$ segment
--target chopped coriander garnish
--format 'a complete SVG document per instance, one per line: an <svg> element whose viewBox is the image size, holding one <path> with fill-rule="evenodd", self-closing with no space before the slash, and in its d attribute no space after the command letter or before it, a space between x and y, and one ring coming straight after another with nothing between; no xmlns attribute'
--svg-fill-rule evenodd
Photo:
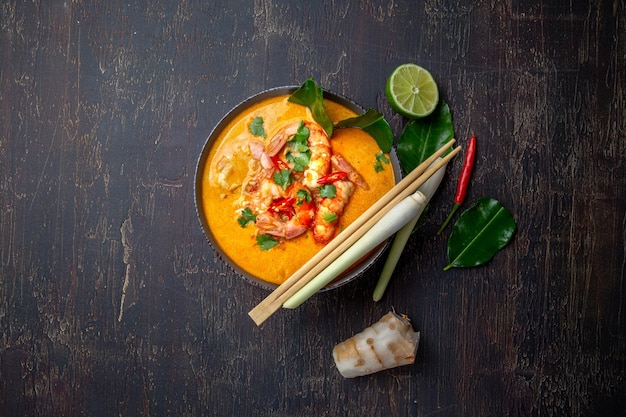
<svg viewBox="0 0 626 417"><path fill-rule="evenodd" d="M305 126L303 121L301 121L296 134L289 139L288 143L289 149L286 154L286 158L289 163L293 164L294 168L294 171L298 171L302 172L306 166L308 166L310 162L311 152L308 146L308 139L310 135L310 130Z"/></svg>
<svg viewBox="0 0 626 417"><path fill-rule="evenodd" d="M289 141L298 151L303 151L308 149L308 139L310 135L310 130L305 126L303 121L301 121L299 126L295 135L290 138Z"/></svg>
<svg viewBox="0 0 626 417"><path fill-rule="evenodd" d="M260 249L264 251L272 249L279 241L275 238L272 236L268 234L261 234L256 237L257 244L259 245Z"/></svg>
<svg viewBox="0 0 626 417"><path fill-rule="evenodd" d="M303 153L293 153L288 150L285 156L288 162L293 164L293 170L296 171L301 172L309 165L310 161L310 151Z"/></svg>
<svg viewBox="0 0 626 417"><path fill-rule="evenodd" d="M296 195L297 199L296 204L301 206L304 202L309 203L312 201L312 197L309 191L304 189L301 189L297 191Z"/></svg>
<svg viewBox="0 0 626 417"><path fill-rule="evenodd" d="M238 221L239 225L243 228L245 228L248 224L257 222L256 221L256 216L251 210L249 207L247 207L240 211L241 215L238 219Z"/></svg>
<svg viewBox="0 0 626 417"><path fill-rule="evenodd" d="M328 184L324 185L319 188L320 194L321 197L328 198L334 198L336 195L336 186L331 184Z"/></svg>
<svg viewBox="0 0 626 417"><path fill-rule="evenodd" d="M264 138L267 136L266 135L263 124L263 119L260 117L255 117L250 124L249 127L250 132L255 136L259 136Z"/></svg>
<svg viewBox="0 0 626 417"><path fill-rule="evenodd" d="M293 179L291 175L291 171L288 169L282 169L282 170L275 172L273 176L273 179L275 183L285 189L293 182Z"/></svg>
<svg viewBox="0 0 626 417"><path fill-rule="evenodd" d="M389 158L387 158L383 152L378 152L376 155L376 162L374 166L374 168L376 172L380 172L384 170L383 162L385 164L389 164L390 162Z"/></svg>
<svg viewBox="0 0 626 417"><path fill-rule="evenodd" d="M330 223L336 221L338 218L337 214L330 212L323 216L323 220L328 223Z"/></svg>

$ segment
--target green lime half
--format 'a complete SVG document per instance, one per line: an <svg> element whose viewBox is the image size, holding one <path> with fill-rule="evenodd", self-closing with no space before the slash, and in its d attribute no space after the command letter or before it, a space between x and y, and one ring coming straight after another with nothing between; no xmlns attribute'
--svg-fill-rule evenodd
<svg viewBox="0 0 626 417"><path fill-rule="evenodd" d="M415 64L408 63L399 66L395 69L387 80L386 89L386 96L391 107L397 112L409 118L421 118L430 115L435 109L439 100L439 94L437 85L431 74L425 69Z"/></svg>

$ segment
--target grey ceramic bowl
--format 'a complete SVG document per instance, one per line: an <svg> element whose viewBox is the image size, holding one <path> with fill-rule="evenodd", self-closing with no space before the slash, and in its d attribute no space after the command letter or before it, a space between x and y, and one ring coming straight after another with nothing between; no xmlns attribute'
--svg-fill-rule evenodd
<svg viewBox="0 0 626 417"><path fill-rule="evenodd" d="M277 285L261 279L247 272L240 267L223 251L219 241L214 236L209 226L202 203L202 177L204 168L208 161L210 150L223 129L244 110L268 98L290 94L297 90L298 86L276 87L256 94L237 105L220 120L208 137L203 148L196 167L195 180L195 202L198 216L202 227L212 248L217 252L221 259L248 282L269 290L275 289ZM336 288L349 282L361 275L372 266L384 250L387 243L383 243L325 287L322 291ZM333 101L350 109L359 114L363 113L364 109L352 101L340 95L324 91L324 98ZM396 183L401 180L401 169L394 150L390 155Z"/></svg>

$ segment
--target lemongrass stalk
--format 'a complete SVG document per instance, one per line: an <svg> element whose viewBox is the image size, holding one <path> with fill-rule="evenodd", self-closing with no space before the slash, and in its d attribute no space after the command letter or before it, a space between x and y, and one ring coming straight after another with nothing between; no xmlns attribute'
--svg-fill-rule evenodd
<svg viewBox="0 0 626 417"><path fill-rule="evenodd" d="M329 283L370 251L386 240L414 217L417 212L428 202L421 191L417 191L398 203L369 230L333 262L302 288L293 295L282 306L286 308L293 308L297 307Z"/></svg>
<svg viewBox="0 0 626 417"><path fill-rule="evenodd" d="M390 209L388 213L384 216L368 231L333 262L308 283L283 303L283 308L296 308L325 286L373 249L383 242L416 217L425 207L440 183L444 173L446 164L431 176L414 194L409 196ZM429 198L422 193L422 189L429 194ZM433 163L435 164L440 160L439 159Z"/></svg>
<svg viewBox="0 0 626 417"><path fill-rule="evenodd" d="M423 211L422 209L411 221L398 231L389 250L388 255L373 293L373 300L377 302L381 300L394 272L396 266L403 252L404 248L418 221Z"/></svg>
<svg viewBox="0 0 626 417"><path fill-rule="evenodd" d="M395 268L412 233L415 226L423 212L425 205L416 215L413 219L399 230L394 238L393 242L373 293L373 300L377 302L381 300L394 272ZM441 169L420 187L419 191L423 193L429 202L441 183L447 165L444 165Z"/></svg>

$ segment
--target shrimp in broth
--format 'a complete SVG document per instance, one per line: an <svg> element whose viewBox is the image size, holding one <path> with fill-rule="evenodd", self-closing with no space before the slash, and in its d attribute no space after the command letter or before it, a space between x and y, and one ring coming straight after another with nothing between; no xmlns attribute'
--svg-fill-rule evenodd
<svg viewBox="0 0 626 417"><path fill-rule="evenodd" d="M225 127L211 150L203 177L203 211L214 238L224 253L240 267L254 276L271 283L281 283L395 184L394 169L375 171L376 154L381 151L371 136L359 129L335 129L331 140L320 125L315 122L306 108L289 102L286 95L267 99L247 109ZM353 111L332 101L324 101L331 119L337 121L356 116ZM250 127L252 119L263 119L264 135L254 133ZM263 234L276 240L278 246L267 248L260 245L258 240Z"/></svg>

